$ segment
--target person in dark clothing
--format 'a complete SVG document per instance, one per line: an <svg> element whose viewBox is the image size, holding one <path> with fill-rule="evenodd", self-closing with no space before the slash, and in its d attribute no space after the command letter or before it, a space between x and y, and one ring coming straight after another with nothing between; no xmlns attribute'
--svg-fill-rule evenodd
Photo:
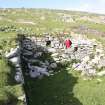
<svg viewBox="0 0 105 105"><path fill-rule="evenodd" d="M50 46L51 44L51 40L49 40L48 36L46 39L46 46Z"/></svg>
<svg viewBox="0 0 105 105"><path fill-rule="evenodd" d="M75 46L74 48L74 52L78 50L78 46Z"/></svg>
<svg viewBox="0 0 105 105"><path fill-rule="evenodd" d="M47 41L46 42L46 46L47 46L51 45L51 41L49 40Z"/></svg>

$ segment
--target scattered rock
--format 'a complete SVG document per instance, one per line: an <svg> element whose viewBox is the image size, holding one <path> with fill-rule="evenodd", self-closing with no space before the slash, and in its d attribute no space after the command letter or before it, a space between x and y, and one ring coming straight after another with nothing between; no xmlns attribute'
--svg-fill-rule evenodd
<svg viewBox="0 0 105 105"><path fill-rule="evenodd" d="M50 67L54 69L57 68L57 64L56 63L52 63L51 62Z"/></svg>
<svg viewBox="0 0 105 105"><path fill-rule="evenodd" d="M19 83L22 83L23 81L22 77L19 71L15 76L15 80Z"/></svg>
<svg viewBox="0 0 105 105"><path fill-rule="evenodd" d="M20 61L19 57L15 57L8 60L13 63L15 65L19 64L20 62Z"/></svg>
<svg viewBox="0 0 105 105"><path fill-rule="evenodd" d="M5 55L9 60L11 62L15 65L16 69L16 71L21 71L20 66L20 58L19 60L20 49L21 49L22 57L25 62L27 62L27 64L30 64L30 65L28 65L29 73L32 78L36 78L37 77L42 78L44 75L49 76L48 68L52 68L53 69L57 67L57 63L61 63L66 61L70 62L71 61L78 60L79 62L80 63L75 63L71 66L75 69L73 70L81 71L82 73L82 75L91 76L95 76L97 68L100 69L103 67L104 67L105 61L104 52L103 48L99 43L98 45L95 41L86 39L79 39L79 41L78 41L75 39L71 39L72 41L72 45L70 49L65 49L65 46L61 43L60 42L58 38L52 38L50 35L48 38L51 42L51 47L49 46L45 46L46 44L44 38L42 43L42 38L38 38L32 37L33 38L27 37L24 39L23 39L21 48L17 47L16 49L11 49L10 53L9 53ZM45 58L44 62L43 60L42 62L41 59L38 59L43 55L43 51L45 55L45 53L51 53L51 56L53 60L53 62L50 61ZM102 71L96 74L99 76L105 75L105 71ZM20 76L18 73L15 77L18 82L19 80ZM79 47L78 48L75 52L75 47ZM44 43L44 47L42 48L43 43ZM36 64L34 65L31 64ZM55 64L54 62L55 60Z"/></svg>
<svg viewBox="0 0 105 105"><path fill-rule="evenodd" d="M19 100L25 102L26 102L26 98L25 95L21 95L23 96L19 96L18 99Z"/></svg>
<svg viewBox="0 0 105 105"><path fill-rule="evenodd" d="M99 72L98 71L97 76L104 76L105 74L105 69L104 71Z"/></svg>
<svg viewBox="0 0 105 105"><path fill-rule="evenodd" d="M48 48L48 51L52 53L55 53L56 51L56 49L54 48Z"/></svg>

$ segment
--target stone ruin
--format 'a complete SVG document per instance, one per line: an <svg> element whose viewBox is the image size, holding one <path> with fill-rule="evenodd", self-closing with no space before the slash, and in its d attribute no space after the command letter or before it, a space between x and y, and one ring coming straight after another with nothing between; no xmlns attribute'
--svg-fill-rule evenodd
<svg viewBox="0 0 105 105"><path fill-rule="evenodd" d="M25 75L29 75L32 78L41 78L44 76L48 76L52 75L53 71L53 70L57 68L57 64L60 63L70 62L73 60L79 61L77 62L79 63L75 63L72 65L72 69L78 71L80 71L82 75L89 76L87 77L100 76L105 75L105 69L104 71L105 63L105 56L104 51L105 51L104 47L100 43L95 40L92 40L84 38L75 38L71 37L72 44L71 48L67 49L65 47L64 42L65 38L63 37L60 38L60 39L57 37L48 36L44 37L34 37L36 36L31 37L27 37L23 35L19 37L19 40L17 48L11 50L10 52L5 54L6 58L8 58L10 62L11 62L15 65L16 69L15 81L24 83L24 79L22 74L22 70L20 69L24 68ZM50 40L49 44L47 46L46 41L46 40ZM78 48L75 52L75 46L78 46ZM50 57L49 55L50 53Z"/></svg>

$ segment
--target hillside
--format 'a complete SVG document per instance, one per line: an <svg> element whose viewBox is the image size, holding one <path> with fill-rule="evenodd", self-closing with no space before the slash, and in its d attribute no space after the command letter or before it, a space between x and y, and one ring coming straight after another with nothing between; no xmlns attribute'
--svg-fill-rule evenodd
<svg viewBox="0 0 105 105"><path fill-rule="evenodd" d="M43 33L50 33L50 34L55 36L62 32L72 34L72 36L76 34L91 39L95 39L102 43L101 44L105 45L105 15L95 14L84 12L71 11L61 10L38 9L28 9L23 8L19 9L0 9L0 76L0 105L10 104L13 105L24 105L23 101L19 100L19 97L23 96L24 92L25 91L29 100L29 105L83 105L103 105L105 104L104 95L105 97L105 92L104 85L105 77L101 78L96 77L91 80L84 81L83 78L81 78L80 74L76 72L71 69L71 64L66 64L66 61L63 66L61 65L57 68L58 72L53 75L49 77L46 77L42 79L32 79L27 76L25 72L24 74L26 85L25 83L24 88L26 90L23 90L23 85L16 83L14 76L16 71L14 65L8 63L7 59L4 58L5 52L17 47L17 39L16 41L17 34L25 34L37 36L43 36ZM49 53L46 57L44 54L44 60L48 58ZM66 70L69 69L69 71Z"/></svg>
<svg viewBox="0 0 105 105"><path fill-rule="evenodd" d="M103 35L105 31L104 29L105 25L105 15L101 15L85 13L80 12L68 11L55 10L39 9L1 9L0 12L0 24L1 28L8 26L14 28L11 30L6 30L13 33L15 30L16 28L17 30L15 31L21 31L22 29L20 28L26 29L26 31L30 31L36 33L49 32L58 31L56 32L63 31L67 31L74 30L74 28L77 32L81 32L77 29L83 30L84 29L88 29L90 30L90 34L95 34L94 30L95 31L100 32L101 35ZM4 32L2 29L1 30Z"/></svg>
<svg viewBox="0 0 105 105"><path fill-rule="evenodd" d="M0 38L15 37L17 33L24 33L35 34L35 33L39 34L47 32L59 32L66 31L68 32L73 31L77 33L80 33L88 35L90 37L105 36L105 15L93 14L83 12L67 11L42 9L26 9L22 8L24 9L0 9ZM105 39L101 38L97 40L102 40L100 41L104 42L104 40Z"/></svg>

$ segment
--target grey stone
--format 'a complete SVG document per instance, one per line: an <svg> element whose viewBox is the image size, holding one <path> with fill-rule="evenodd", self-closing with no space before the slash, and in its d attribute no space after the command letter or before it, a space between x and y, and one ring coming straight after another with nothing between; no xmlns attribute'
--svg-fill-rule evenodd
<svg viewBox="0 0 105 105"><path fill-rule="evenodd" d="M50 67L55 69L56 67L57 69L57 64L56 63L52 63L51 62Z"/></svg>

